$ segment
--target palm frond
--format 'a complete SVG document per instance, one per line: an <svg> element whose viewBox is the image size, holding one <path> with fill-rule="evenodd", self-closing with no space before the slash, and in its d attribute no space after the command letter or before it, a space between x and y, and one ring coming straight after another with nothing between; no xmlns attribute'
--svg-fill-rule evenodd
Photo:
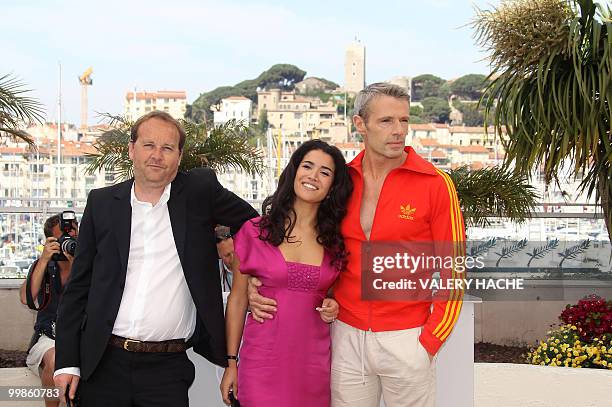
<svg viewBox="0 0 612 407"><path fill-rule="evenodd" d="M37 100L31 97L24 95L32 90L24 88L25 85L18 79L8 74L0 77L0 136L7 135L12 139L24 141L34 147L34 142L30 135L22 128L25 125L44 122L44 112L43 105Z"/></svg>
<svg viewBox="0 0 612 407"><path fill-rule="evenodd" d="M264 167L262 152L248 143L248 139L252 134L250 129L241 123L231 119L225 124L214 126L206 136L204 125L197 125L193 127L195 137L190 138L189 148L185 149L181 166L186 169L201 166L207 166L217 171L223 172L227 169L241 170L253 175L262 175Z"/></svg>
<svg viewBox="0 0 612 407"><path fill-rule="evenodd" d="M471 171L466 165L447 172L455 184L461 207L467 224L474 226L484 226L489 224L488 217L506 217L520 223L528 219L536 204L538 197L534 189L527 181L526 177L502 167L489 167Z"/></svg>

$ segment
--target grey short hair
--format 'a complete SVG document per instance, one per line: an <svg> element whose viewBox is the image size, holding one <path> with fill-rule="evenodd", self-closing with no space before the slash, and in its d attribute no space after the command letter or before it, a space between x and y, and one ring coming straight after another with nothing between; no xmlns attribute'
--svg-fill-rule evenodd
<svg viewBox="0 0 612 407"><path fill-rule="evenodd" d="M358 115L366 121L369 113L368 110L369 105L373 99L379 96L390 96L399 99L404 99L410 103L410 96L406 89L396 85L384 82L379 82L368 85L357 94L354 104L354 114Z"/></svg>

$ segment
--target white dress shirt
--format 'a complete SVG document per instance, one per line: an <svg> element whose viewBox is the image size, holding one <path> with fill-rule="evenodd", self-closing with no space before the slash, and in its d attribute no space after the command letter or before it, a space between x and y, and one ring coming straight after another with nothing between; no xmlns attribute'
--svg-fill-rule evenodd
<svg viewBox="0 0 612 407"><path fill-rule="evenodd" d="M137 200L132 184L131 196L132 216L129 254L125 284L119 310L112 331L114 335L142 341L161 341L173 339L189 339L195 331L196 319L196 308L188 288L173 236L167 203L170 197L171 183L165 189L159 201L155 205ZM54 376L63 373L80 375L80 368L69 367L55 371Z"/></svg>

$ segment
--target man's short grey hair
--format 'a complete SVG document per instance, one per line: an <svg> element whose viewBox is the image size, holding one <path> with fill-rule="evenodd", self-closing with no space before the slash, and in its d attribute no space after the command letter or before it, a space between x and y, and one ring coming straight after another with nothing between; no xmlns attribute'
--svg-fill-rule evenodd
<svg viewBox="0 0 612 407"><path fill-rule="evenodd" d="M368 85L357 94L354 105L354 114L358 115L366 121L369 113L368 109L369 105L373 99L379 96L390 96L399 99L403 99L410 102L410 95L406 89L397 85L384 82L379 82Z"/></svg>

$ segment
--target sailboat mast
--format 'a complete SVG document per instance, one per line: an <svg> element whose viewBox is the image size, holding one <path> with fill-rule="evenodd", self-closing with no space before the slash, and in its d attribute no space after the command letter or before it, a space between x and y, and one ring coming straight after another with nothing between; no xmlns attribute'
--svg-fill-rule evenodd
<svg viewBox="0 0 612 407"><path fill-rule="evenodd" d="M59 199L61 196L61 113L62 109L61 92L61 79L62 73L61 62L58 62L59 69L58 96L58 105L57 142L57 160L56 183L56 195Z"/></svg>

